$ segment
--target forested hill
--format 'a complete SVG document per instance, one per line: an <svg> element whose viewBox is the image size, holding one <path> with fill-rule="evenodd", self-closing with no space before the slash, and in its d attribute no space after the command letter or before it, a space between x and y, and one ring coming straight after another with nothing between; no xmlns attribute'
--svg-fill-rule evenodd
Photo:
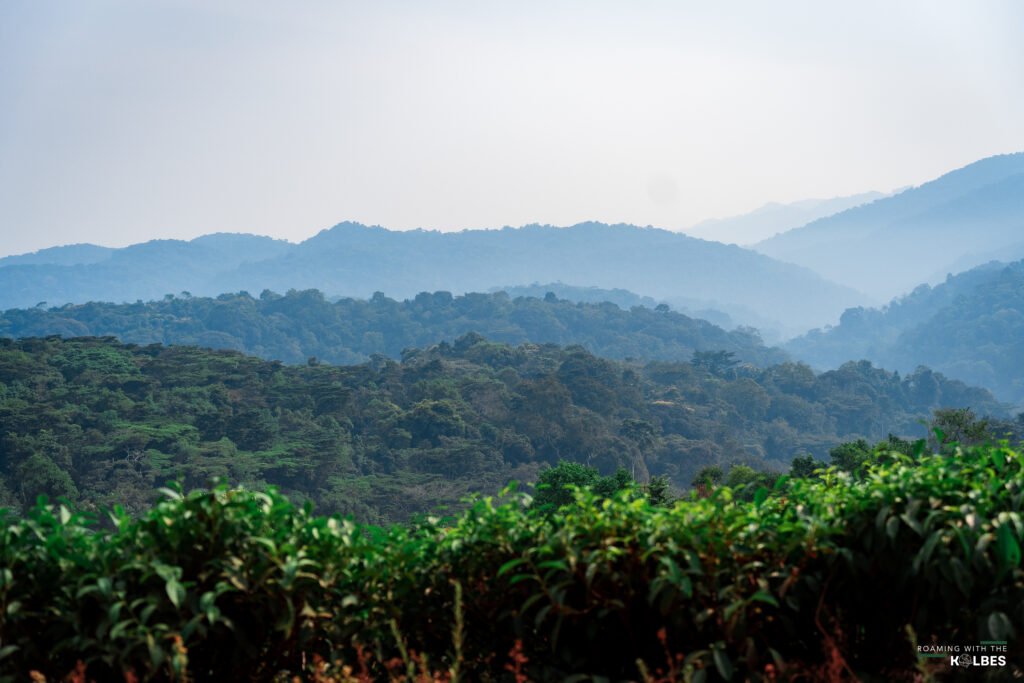
<svg viewBox="0 0 1024 683"><path fill-rule="evenodd" d="M935 282L951 272L957 272L987 262L1004 249L1020 250L1024 221L1024 152L986 158L900 193L813 222L757 244L754 248L775 258L805 266L834 281L852 286L885 301L924 282Z"/></svg>
<svg viewBox="0 0 1024 683"><path fill-rule="evenodd" d="M736 324L732 317L723 310L708 308L709 302L689 299L679 296L656 299L619 288L609 289L571 285L559 282L554 283L507 286L491 288L492 292L503 291L512 298L522 297L545 298L550 292L559 298L575 302L590 303L600 303L611 302L624 309L640 306L652 309L664 304L690 317L705 320L726 329L734 328ZM743 318L749 321L758 317L752 311L743 311ZM760 320L760 325L771 325L770 321Z"/></svg>
<svg viewBox="0 0 1024 683"><path fill-rule="evenodd" d="M986 393L925 370L903 377L856 362L817 376L807 366L787 363L764 369L734 365L727 353L699 353L692 363L626 363L597 358L580 347L496 344L470 334L453 342L406 353L401 363L379 356L359 366L285 365L230 352L178 347L124 345L110 338L0 340L0 505L25 506L41 493L66 497L86 507L120 503L139 511L153 500L155 487L176 479L189 488L204 486L213 475L254 488L274 484L295 497L312 499L321 511L351 513L365 521L398 520L457 501L469 492L494 492L511 479L534 481L540 464L568 460L589 463L607 474L622 465L638 477L661 474L686 487L701 466L734 462L785 469L796 453L810 453L824 460L829 447L859 437L924 436L923 421L938 407L970 406L978 413L998 414L1002 408Z"/></svg>
<svg viewBox="0 0 1024 683"><path fill-rule="evenodd" d="M398 359L405 348L429 346L473 331L494 340L516 344L526 342L582 345L595 354L616 359L690 360L694 351L731 351L741 360L763 366L788 359L783 351L765 347L753 331L726 331L707 322L668 310L634 306L626 311L611 303L574 303L549 296L542 298L519 297L512 299L504 293L453 295L447 292L421 293L411 300L396 301L377 293L369 300L346 299L330 302L316 290L279 295L266 291L257 299L245 293L209 298L182 296L141 304L114 304L94 303L47 309L9 310L0 315L0 336L113 336L130 343L185 344L237 350L271 360L303 364L311 357L335 364L363 362L376 352Z"/></svg>
<svg viewBox="0 0 1024 683"><path fill-rule="evenodd" d="M883 309L850 309L844 313L839 326L826 330L816 330L787 344L786 349L796 357L822 369L837 366L850 359L867 359L884 367L908 371L922 364L969 383L988 388L1003 400L1024 404L1024 260L1010 264L991 263L950 278L936 287L921 286Z"/></svg>
<svg viewBox="0 0 1024 683"><path fill-rule="evenodd" d="M158 241L116 250L103 262L66 265L36 262L32 265L0 265L0 308L35 306L41 300L53 305L99 301L128 302L153 299L187 290L196 295L214 296L222 292L303 289L317 288L330 296L370 297L377 290L402 299L424 291L479 292L506 285L560 281L585 286L625 289L654 298L683 297L695 300L719 302L739 323L751 324L735 314L745 309L772 320L781 328L798 332L833 321L845 308L864 303L863 295L832 283L804 268L781 262L752 251L658 229L585 222L571 227L538 226L446 233L419 230L395 231L344 222L296 245L252 236L234 235L209 236L188 242Z"/></svg>
<svg viewBox="0 0 1024 683"><path fill-rule="evenodd" d="M251 261L261 261L284 254L296 246L285 241L245 234L215 233L187 241L177 240L154 240L117 249L110 249L87 244L57 247L0 259L0 308L34 306L42 302L56 305L71 302L149 300L173 293L200 288L218 274Z"/></svg>

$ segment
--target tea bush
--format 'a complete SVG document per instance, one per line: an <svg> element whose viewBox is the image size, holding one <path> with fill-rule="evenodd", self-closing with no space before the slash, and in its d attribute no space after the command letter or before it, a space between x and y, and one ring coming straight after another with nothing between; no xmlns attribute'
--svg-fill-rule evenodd
<svg viewBox="0 0 1024 683"><path fill-rule="evenodd" d="M1022 672L1015 653L1024 652L1024 572L1021 567L1024 491L1023 455L1004 447L979 447L936 455L886 454L857 475L827 470L817 478L785 479L744 497L727 488L660 508L627 491L606 500L584 490L557 515L533 513L524 495L478 500L456 518L383 528L315 515L275 494L220 488L187 494L165 489L165 499L136 520L115 509L107 526L58 504L39 503L24 519L7 513L0 527L0 670L5 680L60 679L77 669L80 680L291 680L291 675L318 680L646 680L650 681L895 680L949 676L941 659L919 660L914 645L1007 641L1010 661L994 678Z"/></svg>

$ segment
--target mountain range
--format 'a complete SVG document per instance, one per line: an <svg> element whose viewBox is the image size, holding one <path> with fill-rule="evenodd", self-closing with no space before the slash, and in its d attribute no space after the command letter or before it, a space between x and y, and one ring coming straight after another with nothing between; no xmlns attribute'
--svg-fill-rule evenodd
<svg viewBox="0 0 1024 683"><path fill-rule="evenodd" d="M920 365L926 365L948 376L992 390L1000 399L1024 406L1024 260L1009 264L992 262L954 276L935 286L924 285L878 309L858 307L845 311L836 327L811 332L787 343L785 347L792 355L820 369L838 367L850 360L865 359L890 369L910 372Z"/></svg>
<svg viewBox="0 0 1024 683"><path fill-rule="evenodd" d="M1007 260L1003 250L1022 250L1024 231L1024 152L986 158L900 193L826 217L754 245L755 250L778 259L805 266L831 280L855 288L883 301L909 291L921 283L940 283L945 276L987 262L994 257Z"/></svg>
<svg viewBox="0 0 1024 683"><path fill-rule="evenodd" d="M723 218L705 220L684 230L686 234L699 238L743 245L750 245L787 231L801 227L811 222L888 196L882 192L872 191L849 196L824 199L807 199L789 203L770 202L749 213Z"/></svg>
<svg viewBox="0 0 1024 683"><path fill-rule="evenodd" d="M110 251L106 259L72 263L68 253L59 249L36 253L34 262L0 263L0 308L106 301L150 300L185 291L198 295L215 295L225 292L303 289L318 288L328 295L368 298L377 290L395 298L409 298L423 291L473 292L511 284L558 281L612 289L621 288L658 299L683 299L704 308L723 310L741 324L776 324L779 331L792 334L835 320L844 308L864 303L864 297L851 288L838 286L808 270L735 246L702 240L660 229L586 222L565 228L536 225L514 228L447 233L419 230L400 232L348 222L339 224L297 245L252 235L214 234L190 241L159 240ZM754 311L757 317L744 319L744 311ZM81 253L83 245L68 248Z"/></svg>
<svg viewBox="0 0 1024 683"><path fill-rule="evenodd" d="M837 322L842 311L877 304L984 263L1024 259L1024 152L987 158L888 197L875 193L768 206L747 215L700 224L724 240L728 234L787 226L811 216L816 219L745 249L656 228L586 222L563 228L546 225L443 233L423 230L397 231L345 221L298 244L247 234L216 233L188 241L156 240L118 249L78 243L0 259L0 309L99 301L126 302L154 300L183 292L209 297L225 293L318 289L328 297L370 298L376 291L401 300L425 291L459 294L553 283L576 290L575 300L589 300L586 290L627 293L726 325L756 326L771 343Z"/></svg>

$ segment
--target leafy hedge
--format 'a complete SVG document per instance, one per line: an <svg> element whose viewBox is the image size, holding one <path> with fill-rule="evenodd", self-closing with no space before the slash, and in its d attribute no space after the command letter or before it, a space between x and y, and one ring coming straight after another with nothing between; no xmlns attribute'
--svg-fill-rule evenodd
<svg viewBox="0 0 1024 683"><path fill-rule="evenodd" d="M218 489L183 496L174 491L139 520L116 511L106 527L58 505L39 504L26 518L5 517L0 536L0 670L8 680L25 680L32 670L53 680L75 670L94 680L268 680L293 674L319 680L414 680L558 680L581 673L579 680L840 680L853 673L865 680L910 680L934 660L918 660L914 645L1007 640L1010 652L1024 652L1024 572L1021 567L1024 456L1002 447L983 447L942 455L884 455L860 477L828 471L816 478L781 480L772 492L760 488L748 503L726 488L664 508L627 495L601 502L585 491L558 516L531 514L526 496L479 500L455 520L425 520L413 527L372 528L298 509L277 494ZM1022 665L1010 654L1010 663L992 674L1005 677Z"/></svg>

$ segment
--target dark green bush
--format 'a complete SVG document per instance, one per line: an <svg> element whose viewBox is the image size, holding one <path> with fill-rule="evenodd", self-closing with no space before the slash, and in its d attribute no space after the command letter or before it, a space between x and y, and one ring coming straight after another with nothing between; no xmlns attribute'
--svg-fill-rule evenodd
<svg viewBox="0 0 1024 683"><path fill-rule="evenodd" d="M109 531L60 505L39 504L27 518L5 517L0 530L0 670L7 680L25 680L32 670L57 681L82 661L93 680L119 680L127 670L140 679L269 680L282 673L309 674L314 662L347 662L376 679L388 679L388 661L423 663L424 669L471 681L514 680L514 661L530 680L549 681L583 673L581 680L835 680L851 671L864 680L910 680L928 660L919 660L913 644L1008 641L1010 652L1024 652L1024 576L1021 565L1024 458L1007 448L983 447L915 459L896 453L857 476L832 471L816 479L783 479L745 503L724 486L709 497L658 507L628 492L604 501L585 491L556 515L531 513L526 497L478 501L448 524L431 518L413 527L376 528L313 515L276 495L223 489L168 497L136 521L116 512ZM994 672L1007 677L1021 661Z"/></svg>

